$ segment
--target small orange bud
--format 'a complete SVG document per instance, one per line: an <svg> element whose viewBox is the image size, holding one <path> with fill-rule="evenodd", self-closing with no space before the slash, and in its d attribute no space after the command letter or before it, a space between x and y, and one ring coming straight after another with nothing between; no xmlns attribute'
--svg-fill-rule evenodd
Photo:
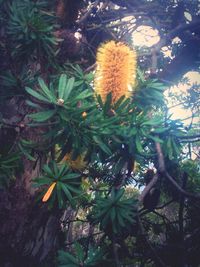
<svg viewBox="0 0 200 267"><path fill-rule="evenodd" d="M84 118L87 116L87 112L83 112L82 115L83 119Z"/></svg>
<svg viewBox="0 0 200 267"><path fill-rule="evenodd" d="M47 202L51 195L56 184L56 182L55 182L53 183L52 183L50 187L49 187L47 191L43 197L42 202Z"/></svg>

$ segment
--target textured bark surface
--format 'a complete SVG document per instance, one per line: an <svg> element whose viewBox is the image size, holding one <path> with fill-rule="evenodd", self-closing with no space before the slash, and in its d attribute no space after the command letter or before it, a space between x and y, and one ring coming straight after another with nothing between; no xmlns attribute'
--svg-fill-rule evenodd
<svg viewBox="0 0 200 267"><path fill-rule="evenodd" d="M39 176L42 162L45 160L44 156L36 153L38 159L34 162L30 161L22 156L20 162L23 166L23 169L17 173L13 184L11 183L9 188L0 191L0 266L5 267L17 267L21 266L32 267L45 266L42 261L48 262L48 258L53 258L56 251L60 225L59 220L59 210L52 211L48 210L47 205L40 201L36 201L35 189L32 185L32 179ZM23 102L21 102L16 99L12 99L9 103L5 103L4 108L1 112L6 119L6 123L13 126L6 129L8 130L1 130L0 135L1 151L12 149L19 137L39 143L41 136L42 130L35 130L26 126L27 121L27 117L25 116L29 111L25 109ZM22 129L19 125L23 125Z"/></svg>
<svg viewBox="0 0 200 267"><path fill-rule="evenodd" d="M0 266L4 267L8 266L12 267L25 266L39 266L43 261L48 262L48 258L53 258L57 247L59 231L59 211L53 211L48 210L46 205L41 203L36 202L34 197L27 191L30 178L35 171L31 172L27 170L25 170L24 174L13 187L9 192L2 191L0 195ZM22 178L26 178L24 182ZM29 172L30 176L26 175Z"/></svg>

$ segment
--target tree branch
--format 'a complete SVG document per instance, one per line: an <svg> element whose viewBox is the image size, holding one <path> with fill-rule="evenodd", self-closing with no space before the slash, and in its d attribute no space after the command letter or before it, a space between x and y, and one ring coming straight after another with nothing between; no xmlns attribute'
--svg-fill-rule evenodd
<svg viewBox="0 0 200 267"><path fill-rule="evenodd" d="M200 194L195 194L185 191L173 178L167 171L165 167L164 157L162 152L160 144L156 142L156 148L158 159L159 164L159 168L158 168L160 173L166 177L175 187L178 191L186 197L194 199L200 199Z"/></svg>
<svg viewBox="0 0 200 267"><path fill-rule="evenodd" d="M142 193L139 197L139 201L142 202L144 201L145 196L149 193L153 186L157 183L158 179L158 174L155 174L152 179L149 183L144 189L142 192Z"/></svg>
<svg viewBox="0 0 200 267"><path fill-rule="evenodd" d="M198 134L196 135L181 136L176 136L180 139L193 139L200 138L200 134Z"/></svg>
<svg viewBox="0 0 200 267"><path fill-rule="evenodd" d="M165 36L165 38L162 38L158 43L154 45L152 49L156 52L158 53L162 47L168 44L170 40L177 36L177 34L182 33L182 32L187 30L194 29L194 27L199 27L200 25L200 19L197 19L188 24L186 23L184 23L179 25Z"/></svg>
<svg viewBox="0 0 200 267"><path fill-rule="evenodd" d="M155 208L156 210L165 208L167 206L174 202L173 198L172 200L169 201L161 206L159 206Z"/></svg>
<svg viewBox="0 0 200 267"><path fill-rule="evenodd" d="M93 11L94 8L98 6L99 2L99 0L97 0L92 4L91 4L89 8L83 16L78 20L77 24L80 25L84 23Z"/></svg>
<svg viewBox="0 0 200 267"><path fill-rule="evenodd" d="M185 198L183 194L180 197L179 213L179 230L182 241L183 241L183 224L184 218L183 220L184 206L184 202ZM186 173L184 173L182 179L183 179L182 182L182 188L185 189L187 181L187 177L188 178Z"/></svg>

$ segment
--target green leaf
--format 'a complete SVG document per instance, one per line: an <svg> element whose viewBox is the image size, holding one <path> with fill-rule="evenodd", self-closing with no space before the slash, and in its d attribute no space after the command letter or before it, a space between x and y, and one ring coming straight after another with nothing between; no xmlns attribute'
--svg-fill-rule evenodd
<svg viewBox="0 0 200 267"><path fill-rule="evenodd" d="M163 128L165 127L161 128L154 129L154 133L159 133L157 134L162 133L168 130L170 128Z"/></svg>
<svg viewBox="0 0 200 267"><path fill-rule="evenodd" d="M95 143L99 145L100 147L106 154L111 155L112 153L108 146L105 144L103 142L100 138L100 137L97 136L93 136L93 141L94 139Z"/></svg>
<svg viewBox="0 0 200 267"><path fill-rule="evenodd" d="M62 177L61 176L61 181L75 179L80 177L80 174L74 173L68 173L68 174Z"/></svg>
<svg viewBox="0 0 200 267"><path fill-rule="evenodd" d="M51 118L56 112L55 110L47 110L49 111L44 111L31 114L28 116L31 118L35 121L38 122L43 122Z"/></svg>
<svg viewBox="0 0 200 267"><path fill-rule="evenodd" d="M68 168L66 164L62 164L59 169L59 171L58 176L61 177L65 174L68 169Z"/></svg>
<svg viewBox="0 0 200 267"><path fill-rule="evenodd" d="M173 151L171 137L169 137L167 141L167 151L166 151L168 155L170 160L174 159L173 158Z"/></svg>
<svg viewBox="0 0 200 267"><path fill-rule="evenodd" d="M124 100L125 99L125 95L124 95L120 97L114 105L114 109L118 109Z"/></svg>
<svg viewBox="0 0 200 267"><path fill-rule="evenodd" d="M110 212L110 214L112 222L113 224L115 221L116 215L116 211L115 207L113 207Z"/></svg>
<svg viewBox="0 0 200 267"><path fill-rule="evenodd" d="M28 100L26 100L27 105L31 106L32 107L37 109L41 109L41 106Z"/></svg>
<svg viewBox="0 0 200 267"><path fill-rule="evenodd" d="M64 203L63 204L62 192L61 191L62 183L58 182L57 183L56 185L57 191L58 202L59 208L62 208Z"/></svg>
<svg viewBox="0 0 200 267"><path fill-rule="evenodd" d="M176 142L173 138L172 140L172 146L177 156L181 153L180 145L176 143Z"/></svg>
<svg viewBox="0 0 200 267"><path fill-rule="evenodd" d="M48 165L44 165L43 168L44 172L46 172L46 174L50 177L55 179L56 178L54 174L51 169L50 169Z"/></svg>
<svg viewBox="0 0 200 267"><path fill-rule="evenodd" d="M31 155L27 150L23 148L23 147L19 142L18 145L23 154L31 161L36 161L36 159L32 156Z"/></svg>
<svg viewBox="0 0 200 267"><path fill-rule="evenodd" d="M155 117L157 118L154 118L150 120L148 120L144 122L141 124L142 126L147 125L145 126L149 125L152 126L157 125L162 123L162 119L159 117Z"/></svg>
<svg viewBox="0 0 200 267"><path fill-rule="evenodd" d="M58 167L57 163L54 161L52 162L54 174L58 177L59 170Z"/></svg>
<svg viewBox="0 0 200 267"><path fill-rule="evenodd" d="M80 192L80 189L78 189L68 184L67 183L68 190L69 188L71 192L78 194L80 194L81 190Z"/></svg>
<svg viewBox="0 0 200 267"><path fill-rule="evenodd" d="M104 105L102 99L100 95L97 95L97 99L99 104L102 109L103 109Z"/></svg>
<svg viewBox="0 0 200 267"><path fill-rule="evenodd" d="M70 254L66 252L62 251L58 251L58 259L61 264L65 264L65 266L71 266L66 264L75 264L74 266L78 267L79 265L79 264L76 258Z"/></svg>
<svg viewBox="0 0 200 267"><path fill-rule="evenodd" d="M32 88L26 87L25 90L31 95L39 100L47 103L51 103L51 101L50 101L45 97L37 92L37 91L30 89Z"/></svg>
<svg viewBox="0 0 200 267"><path fill-rule="evenodd" d="M67 76L66 74L62 74L59 80L58 93L59 98L64 99L64 95L66 88L67 80Z"/></svg>
<svg viewBox="0 0 200 267"><path fill-rule="evenodd" d="M118 114L119 113L120 113L124 111L125 107L129 104L130 100L130 98L128 98L124 100L116 110Z"/></svg>
<svg viewBox="0 0 200 267"><path fill-rule="evenodd" d="M56 98L55 97L52 93L48 88L43 79L39 78L38 77L38 81L41 88L43 92L50 101L55 103L56 102Z"/></svg>
<svg viewBox="0 0 200 267"><path fill-rule="evenodd" d="M92 92L89 90L85 90L79 94L75 99L77 101L78 100L82 100L91 96L93 96L93 92Z"/></svg>
<svg viewBox="0 0 200 267"><path fill-rule="evenodd" d="M124 193L124 189L119 189L121 190L118 190L115 196L114 201L115 203L118 202L123 195Z"/></svg>
<svg viewBox="0 0 200 267"><path fill-rule="evenodd" d="M61 187L67 198L71 203L72 201L72 196L69 190L68 191L68 186L63 183L60 183Z"/></svg>
<svg viewBox="0 0 200 267"><path fill-rule="evenodd" d="M163 143L163 140L156 136L148 135L148 138L152 139L154 141L159 143Z"/></svg>
<svg viewBox="0 0 200 267"><path fill-rule="evenodd" d="M137 147L138 152L142 154L143 152L143 148L141 144L140 137L139 139L138 135L136 135L136 140L135 138L136 145L136 149Z"/></svg>
<svg viewBox="0 0 200 267"><path fill-rule="evenodd" d="M101 224L104 229L107 225L108 225L110 216L110 212L107 212L103 218Z"/></svg>
<svg viewBox="0 0 200 267"><path fill-rule="evenodd" d="M39 186L46 185L50 185L52 183L52 179L45 177L40 177L33 180L33 181L35 185Z"/></svg>
<svg viewBox="0 0 200 267"><path fill-rule="evenodd" d="M103 108L104 114L106 115L111 108L112 98L112 93L109 93L106 98L106 101Z"/></svg>
<svg viewBox="0 0 200 267"><path fill-rule="evenodd" d="M143 84L145 81L145 76L143 72L138 68L137 71L137 75L138 73L139 78Z"/></svg>
<svg viewBox="0 0 200 267"><path fill-rule="evenodd" d="M65 102L68 98L74 86L75 79L73 78L75 77L73 77L69 79L66 86L63 97L63 98Z"/></svg>
<svg viewBox="0 0 200 267"><path fill-rule="evenodd" d="M83 262L84 258L84 251L80 244L76 242L74 246L76 251L77 256L80 262Z"/></svg>
<svg viewBox="0 0 200 267"><path fill-rule="evenodd" d="M119 224L121 227L125 227L126 226L124 221L120 214L120 209L117 209L116 216L117 214L117 219L119 223Z"/></svg>

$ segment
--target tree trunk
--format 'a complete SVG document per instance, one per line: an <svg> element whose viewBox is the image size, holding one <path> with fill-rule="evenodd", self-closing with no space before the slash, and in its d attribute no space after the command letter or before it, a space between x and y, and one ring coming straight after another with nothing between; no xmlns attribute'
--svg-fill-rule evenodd
<svg viewBox="0 0 200 267"><path fill-rule="evenodd" d="M52 266L54 256L57 249L57 245L59 240L59 232L60 225L59 221L60 215L58 210L49 210L46 205L35 201L35 197L30 194L30 187L28 186L30 179L35 171L29 173L29 177L27 174L31 164L26 161L24 173L21 179L17 178L16 183L9 191L2 191L0 195L0 222L1 226L0 231L0 266L5 267L20 267L18 266L34 267L45 266L48 260L52 263L47 265L48 267Z"/></svg>
<svg viewBox="0 0 200 267"><path fill-rule="evenodd" d="M47 204L45 204L40 201L36 201L37 194L32 186L32 179L39 176L41 168L41 160L37 160L36 162L32 162L22 157L21 161L23 164L23 170L22 174L16 173L14 184L10 188L0 189L0 267L37 267L41 266L44 267L48 260L52 263L47 265L48 267L52 266L53 260L57 247L60 231L60 224L59 220L60 216L60 211L56 209L52 211L47 208ZM38 144L41 139L41 130L25 127L22 133L20 133L26 140L32 140ZM12 135L13 139L9 139L10 135L8 131L6 135L0 135L1 151L4 148L12 147L15 142L18 135ZM12 114L8 114L8 122L11 122ZM20 103L17 105L14 100L12 107L16 106L21 107ZM21 122L25 125L26 123L23 119ZM11 128L12 132L15 128ZM44 157L41 155L43 161Z"/></svg>

